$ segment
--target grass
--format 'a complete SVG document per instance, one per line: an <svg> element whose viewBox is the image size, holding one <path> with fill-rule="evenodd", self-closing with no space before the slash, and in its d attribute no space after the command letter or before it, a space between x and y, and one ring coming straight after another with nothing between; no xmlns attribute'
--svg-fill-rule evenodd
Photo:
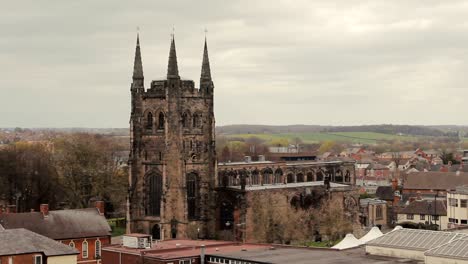
<svg viewBox="0 0 468 264"><path fill-rule="evenodd" d="M317 143L325 141L340 141L356 143L361 143L374 144L380 141L387 140L416 141L424 137L412 136L402 136L389 134L370 132L313 132L309 133L290 133L268 134L237 134L227 135L227 137L232 138L242 138L244 139L252 137L257 137L264 140L268 143L277 140L285 139L292 142L295 137L299 138L305 143Z"/></svg>

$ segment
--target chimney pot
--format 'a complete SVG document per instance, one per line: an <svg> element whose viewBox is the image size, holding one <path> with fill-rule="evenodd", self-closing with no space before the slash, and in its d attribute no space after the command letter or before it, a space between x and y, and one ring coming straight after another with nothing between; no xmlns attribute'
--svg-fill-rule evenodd
<svg viewBox="0 0 468 264"><path fill-rule="evenodd" d="M95 203L95 207L97 208L100 215L104 215L105 213L105 205L104 201L96 201Z"/></svg>
<svg viewBox="0 0 468 264"><path fill-rule="evenodd" d="M49 205L47 204L40 204L40 211L43 215L44 217L48 217L49 213Z"/></svg>

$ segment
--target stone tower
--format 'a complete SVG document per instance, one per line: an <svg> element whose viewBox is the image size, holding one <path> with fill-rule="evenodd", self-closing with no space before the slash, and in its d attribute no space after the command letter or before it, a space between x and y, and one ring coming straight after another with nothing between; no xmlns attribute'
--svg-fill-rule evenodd
<svg viewBox="0 0 468 264"><path fill-rule="evenodd" d="M128 203L128 232L135 232L152 234L154 239L197 237L204 238L213 236L214 228L214 196L216 155L215 150L215 122L213 104L214 87L211 76L206 39L205 41L199 89L195 87L194 81L181 79L179 75L174 35L172 36L168 63L167 78L162 80L152 80L149 88L145 88L139 37L137 36L133 75L133 81L131 85L131 112L130 123L131 149L129 161L130 169Z"/></svg>

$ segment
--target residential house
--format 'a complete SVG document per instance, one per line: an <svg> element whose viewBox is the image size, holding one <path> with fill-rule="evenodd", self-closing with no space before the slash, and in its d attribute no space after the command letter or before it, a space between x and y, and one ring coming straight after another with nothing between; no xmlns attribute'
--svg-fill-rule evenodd
<svg viewBox="0 0 468 264"><path fill-rule="evenodd" d="M100 263L101 252L102 246L110 244L111 233L111 229L104 216L104 202L98 201L95 208L91 208L68 210L49 210L48 204L40 204L40 212L12 213L6 213L0 214L0 228L11 229L24 228L36 233L60 242L73 248L76 248L80 253L78 257L77 263Z"/></svg>
<svg viewBox="0 0 468 264"><path fill-rule="evenodd" d="M444 230L448 228L448 222L446 201L442 200L424 200L420 198L411 202L405 207L399 210L397 216L397 223L401 225L409 224L414 226L418 226L418 225L429 228L432 225L437 225L439 230Z"/></svg>
<svg viewBox="0 0 468 264"><path fill-rule="evenodd" d="M447 214L450 228L452 228L464 226L468 226L468 186L457 186L455 191L451 191L447 193Z"/></svg>
<svg viewBox="0 0 468 264"><path fill-rule="evenodd" d="M458 185L459 186L468 185L468 173L464 172L437 172L430 171L426 172L422 172L412 173L403 176L403 187L402 194L414 194L428 195L426 194L434 195L445 196L447 192L451 190L454 191Z"/></svg>
<svg viewBox="0 0 468 264"><path fill-rule="evenodd" d="M73 248L23 228L16 229L0 230L0 263L11 264L76 264L79 252Z"/></svg>

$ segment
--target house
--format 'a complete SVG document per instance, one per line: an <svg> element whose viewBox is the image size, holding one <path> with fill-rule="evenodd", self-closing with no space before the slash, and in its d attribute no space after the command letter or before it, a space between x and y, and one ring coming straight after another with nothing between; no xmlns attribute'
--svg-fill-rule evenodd
<svg viewBox="0 0 468 264"><path fill-rule="evenodd" d="M464 226L468 226L468 186L460 186L456 187L455 191L451 191L447 193L447 215L449 223L449 227L453 228L458 227Z"/></svg>
<svg viewBox="0 0 468 264"><path fill-rule="evenodd" d="M442 200L427 200L419 199L421 200L416 200L410 203L405 207L399 210L397 216L397 223L400 225L410 225L414 227L418 227L421 226L426 228L430 228L433 226L440 230L445 230L448 226L447 209L446 202Z"/></svg>
<svg viewBox="0 0 468 264"><path fill-rule="evenodd" d="M0 230L0 263L11 264L76 264L79 252L73 248L23 228L16 229Z"/></svg>
<svg viewBox="0 0 468 264"><path fill-rule="evenodd" d="M24 228L41 235L60 242L72 248L76 248L80 253L78 257L77 263L100 263L101 249L103 245L110 244L111 230L104 216L104 202L98 201L95 208L91 208L67 210L49 210L48 204L40 204L40 212L12 213L6 213L0 214L0 228L11 229Z"/></svg>
<svg viewBox="0 0 468 264"><path fill-rule="evenodd" d="M404 175L403 183L403 187L402 194L414 194L419 193L423 195L445 195L448 189L454 191L458 185L459 186L468 185L468 173L464 172L437 172L430 171L424 172L411 173L407 175Z"/></svg>
<svg viewBox="0 0 468 264"><path fill-rule="evenodd" d="M360 199L360 220L361 224L367 227L371 227L376 226L380 228L387 226L387 205L386 201L370 198Z"/></svg>

